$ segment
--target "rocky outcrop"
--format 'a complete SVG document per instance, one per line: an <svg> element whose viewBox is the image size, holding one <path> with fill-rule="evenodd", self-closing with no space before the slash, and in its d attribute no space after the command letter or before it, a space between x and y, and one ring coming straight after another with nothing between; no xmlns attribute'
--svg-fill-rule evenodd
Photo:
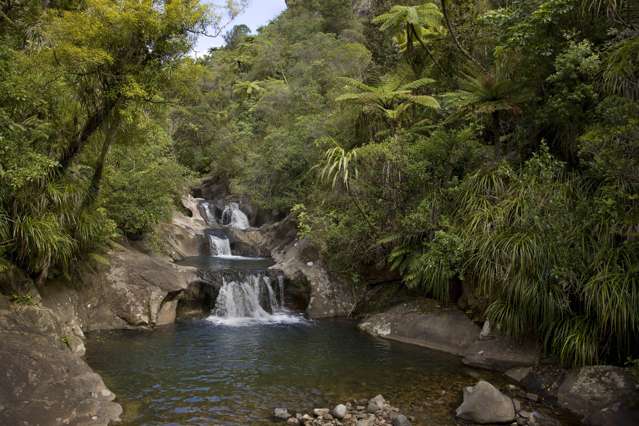
<svg viewBox="0 0 639 426"><path fill-rule="evenodd" d="M405 342L459 355L464 355L480 333L480 328L455 307L446 307L433 300L427 299L421 299L413 302L401 304L383 313L373 315L368 317L359 324L360 329L380 337Z"/></svg>
<svg viewBox="0 0 639 426"><path fill-rule="evenodd" d="M456 409L456 414L459 418L481 424L502 423L512 422L515 418L515 409L511 398L503 394L491 384L485 381L480 381L474 386L465 387L463 394L463 403Z"/></svg>
<svg viewBox="0 0 639 426"><path fill-rule="evenodd" d="M71 326L87 331L149 327L164 325L175 321L177 300L181 292L187 288L190 282L197 280L196 270L192 268L180 267L164 259L147 255L128 247L120 246L109 253L109 265L98 270L84 272L79 286L71 287L63 283L52 283L41 291L44 305L52 310L60 318Z"/></svg>
<svg viewBox="0 0 639 426"><path fill-rule="evenodd" d="M281 271L286 279L286 288L287 296L297 301L296 306L304 305L307 314L312 318L341 317L350 316L357 304L359 290L329 273L318 251L308 239L298 239L296 225L290 217L280 222L247 231L232 231L230 234L232 243L250 245L263 255L270 255L275 263L271 268Z"/></svg>
<svg viewBox="0 0 639 426"><path fill-rule="evenodd" d="M0 370L0 425L51 425L55 424L78 425L105 425L119 420L123 408L113 401L115 396L104 384L101 378L93 372L70 343L72 331L58 320L57 316L50 309L36 305L9 303L6 298L0 297Z"/></svg>
<svg viewBox="0 0 639 426"><path fill-rule="evenodd" d="M207 227L198 210L198 200L189 195L182 198L183 211L176 211L173 216L170 222L160 224L157 230L162 242L162 248L171 259L175 261L183 259L187 257L200 255L203 251L207 244L204 238L204 233Z"/></svg>

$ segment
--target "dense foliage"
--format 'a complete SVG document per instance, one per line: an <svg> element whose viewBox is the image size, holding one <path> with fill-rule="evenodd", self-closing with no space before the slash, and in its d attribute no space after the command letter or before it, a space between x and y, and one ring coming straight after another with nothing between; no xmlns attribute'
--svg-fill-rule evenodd
<svg viewBox="0 0 639 426"><path fill-rule="evenodd" d="M380 271L393 271L404 285L448 303L461 297L478 314L514 336L537 336L548 352L568 364L624 361L639 354L639 5L631 0L368 0L290 0L286 12L255 34L244 25L228 29L224 46L195 61L188 56L196 38L212 28L221 33L224 17L233 17L247 1L227 1L227 15L215 15L196 0L50 0L0 0L0 270L19 267L43 286L49 278L72 273L74 265L106 250L117 236L140 237L170 215L176 198L194 174L213 176L275 216L296 215L301 236L314 240L333 271L356 283L366 283Z"/></svg>
<svg viewBox="0 0 639 426"><path fill-rule="evenodd" d="M398 1L382 0L367 2L297 0L280 17L253 36L242 27L228 33L227 47L211 51L201 62L208 71L200 81L201 96L173 113L179 160L195 170L228 182L234 191L251 196L264 210L296 214L301 234L316 241L333 270L357 282L365 281L377 269L391 268L401 275L404 284L444 301L455 300L462 286L465 299L475 301L472 307L514 336L537 335L549 352L569 363L621 362L639 352L639 10L636 2L619 0Z"/></svg>
<svg viewBox="0 0 639 426"><path fill-rule="evenodd" d="M118 235L137 237L150 230L160 221L170 217L174 200L188 182L191 172L176 161L168 112L175 101L197 78L199 66L186 57L199 33L222 27L224 17L213 13L197 1L187 0L154 1L126 0L38 1L32 0L4 1L0 1L0 272L10 268L19 268L32 276L38 285L44 285L47 279L72 273L79 260L104 259L100 255ZM234 16L243 2L226 2L230 5L227 15Z"/></svg>

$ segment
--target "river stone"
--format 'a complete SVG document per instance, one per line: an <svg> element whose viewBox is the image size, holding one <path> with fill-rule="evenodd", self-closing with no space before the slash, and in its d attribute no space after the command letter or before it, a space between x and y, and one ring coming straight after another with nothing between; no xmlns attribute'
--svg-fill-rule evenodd
<svg viewBox="0 0 639 426"><path fill-rule="evenodd" d="M342 404L338 404L333 410L333 414L336 418L341 419L342 419L346 416L347 412L347 407Z"/></svg>
<svg viewBox="0 0 639 426"><path fill-rule="evenodd" d="M386 402L382 395L378 395L373 398L369 400L367 408L368 413L369 412L374 413L383 409Z"/></svg>
<svg viewBox="0 0 639 426"><path fill-rule="evenodd" d="M393 418L392 422L392 426L411 426L411 423L406 416L400 414Z"/></svg>
<svg viewBox="0 0 639 426"><path fill-rule="evenodd" d="M313 410L314 415L318 417L322 417L330 413L330 410L327 408L317 408Z"/></svg>
<svg viewBox="0 0 639 426"><path fill-rule="evenodd" d="M463 394L463 403L457 408L456 413L457 417L477 423L483 424L512 422L515 418L515 412L512 400L501 392L488 382L481 380L473 387L465 387Z"/></svg>
<svg viewBox="0 0 639 426"><path fill-rule="evenodd" d="M583 416L587 416L616 402L639 399L636 387L636 383L629 372L620 367L608 366L590 366L571 371L558 389L558 401L566 409Z"/></svg>
<svg viewBox="0 0 639 426"><path fill-rule="evenodd" d="M275 408L273 413L273 417L280 420L288 420L290 416L291 417L287 409L285 408Z"/></svg>

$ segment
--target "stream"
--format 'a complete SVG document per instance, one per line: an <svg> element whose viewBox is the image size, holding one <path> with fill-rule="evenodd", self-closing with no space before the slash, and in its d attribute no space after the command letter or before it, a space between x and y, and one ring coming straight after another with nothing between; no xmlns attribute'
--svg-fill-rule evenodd
<svg viewBox="0 0 639 426"><path fill-rule="evenodd" d="M474 383L480 375L489 380L496 380L491 373L474 371L463 366L457 357L405 344L373 338L357 330L354 322L339 320L308 321L298 318L298 322L290 321L234 325L222 324L210 319L184 321L149 333L136 331L94 333L89 335L87 361L102 377L124 407L124 425L225 425L270 424L270 416L274 407L286 407L294 411L330 406L356 398L369 398L380 393L405 412L416 417L416 425L454 425L452 413L460 401L463 386Z"/></svg>
<svg viewBox="0 0 639 426"><path fill-rule="evenodd" d="M355 322L344 320L311 320L287 308L283 277L275 271L266 271L272 263L269 259L234 256L224 226L246 229L248 221L236 204L231 204L216 216L208 202L199 206L207 223L215 228L208 232L209 255L185 259L182 264L193 266L217 277L217 296L209 314L206 318L184 320L153 331L126 331L89 333L87 344L87 362L101 375L124 409L123 422L128 425L272 425L271 415L275 407L285 407L294 412L305 412L318 407L333 408L336 404L357 399L368 399L380 393L404 413L415 417L415 425L454 425L454 409L460 404L463 387L475 383L479 377L499 382L495 374L466 368L458 357L405 344L378 339L358 330Z"/></svg>

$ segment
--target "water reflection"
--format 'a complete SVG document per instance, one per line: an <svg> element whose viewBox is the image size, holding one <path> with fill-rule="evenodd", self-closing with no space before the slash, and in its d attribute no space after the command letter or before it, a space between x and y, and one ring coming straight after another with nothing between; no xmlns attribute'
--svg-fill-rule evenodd
<svg viewBox="0 0 639 426"><path fill-rule="evenodd" d="M87 360L104 378L125 408L125 424L136 425L180 424L225 425L267 424L273 406L284 406L294 411L310 409L356 398L369 398L380 392L397 406L419 418L416 424L453 425L452 413L460 398L462 387L476 381L456 357L403 344L375 339L358 331L350 321L321 321L282 325L261 325L234 327L217 326L206 321L189 321L151 333L131 332L115 332L89 335ZM490 373L480 372L486 379L494 380Z"/></svg>

